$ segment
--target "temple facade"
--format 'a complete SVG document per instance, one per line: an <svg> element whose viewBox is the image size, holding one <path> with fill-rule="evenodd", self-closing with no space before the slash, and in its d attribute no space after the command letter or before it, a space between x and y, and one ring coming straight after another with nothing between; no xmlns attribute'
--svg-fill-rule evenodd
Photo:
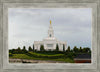
<svg viewBox="0 0 100 72"><path fill-rule="evenodd" d="M57 45L58 45L59 51L63 51L63 47L66 51L67 47L67 42L65 41L60 41L56 38L54 36L54 31L51 23L51 19L50 22L50 24L48 32L48 37L44 39L42 40L44 41L34 41L34 45L35 49L39 51L41 46L42 45L43 45L45 50L50 51L51 51L55 50Z"/></svg>

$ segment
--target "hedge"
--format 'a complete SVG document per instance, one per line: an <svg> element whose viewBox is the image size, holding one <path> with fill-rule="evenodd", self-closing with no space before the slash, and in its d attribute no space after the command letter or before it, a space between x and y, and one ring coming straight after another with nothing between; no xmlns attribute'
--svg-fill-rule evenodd
<svg viewBox="0 0 100 72"><path fill-rule="evenodd" d="M38 58L50 58L55 59L60 58L64 58L66 56L64 54L60 54L50 55L41 54L30 52L28 53L27 54L27 55Z"/></svg>
<svg viewBox="0 0 100 72"><path fill-rule="evenodd" d="M9 53L9 56L13 56L13 54L11 53Z"/></svg>

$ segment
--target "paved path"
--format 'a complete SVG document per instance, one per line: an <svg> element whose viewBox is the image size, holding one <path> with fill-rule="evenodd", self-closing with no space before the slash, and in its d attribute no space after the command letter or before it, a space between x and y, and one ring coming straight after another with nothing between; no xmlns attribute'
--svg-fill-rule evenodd
<svg viewBox="0 0 100 72"><path fill-rule="evenodd" d="M45 60L34 60L22 59L9 59L9 62L12 63L66 63L61 61L57 61Z"/></svg>

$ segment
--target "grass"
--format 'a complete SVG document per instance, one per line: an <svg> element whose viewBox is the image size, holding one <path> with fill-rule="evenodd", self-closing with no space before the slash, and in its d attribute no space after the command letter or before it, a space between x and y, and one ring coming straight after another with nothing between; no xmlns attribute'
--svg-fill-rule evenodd
<svg viewBox="0 0 100 72"><path fill-rule="evenodd" d="M54 55L42 54L31 52L30 51L27 55L38 58L51 58L49 59L54 58L64 57L66 55L62 54L54 54Z"/></svg>
<svg viewBox="0 0 100 72"><path fill-rule="evenodd" d="M10 58L21 59L32 59L34 57L31 57L25 54L13 54L13 56L8 57Z"/></svg>
<svg viewBox="0 0 100 72"><path fill-rule="evenodd" d="M9 56L9 58L12 58L12 59L33 59L33 60L51 60L51 61L62 61L62 62L66 62L66 63L73 63L75 61L72 59L71 58L67 58L67 57L61 57L61 56L64 56L64 54L54 54L54 55L51 55L51 54L41 54L41 53L33 53L33 52L30 52L28 54L12 54L12 56ZM57 56L57 57L56 57ZM56 57L56 58L55 57Z"/></svg>
<svg viewBox="0 0 100 72"><path fill-rule="evenodd" d="M45 54L41 53L29 52L31 54L44 56L53 56L62 55L64 54Z"/></svg>

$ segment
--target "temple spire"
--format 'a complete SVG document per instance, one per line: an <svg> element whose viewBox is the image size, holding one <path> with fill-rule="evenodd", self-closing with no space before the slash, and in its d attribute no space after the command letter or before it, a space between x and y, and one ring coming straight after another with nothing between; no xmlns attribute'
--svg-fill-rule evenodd
<svg viewBox="0 0 100 72"><path fill-rule="evenodd" d="M50 19L50 23L51 25L51 21Z"/></svg>
<svg viewBox="0 0 100 72"><path fill-rule="evenodd" d="M51 21L50 19L50 24L48 32L48 37L54 37L54 34L51 22Z"/></svg>

